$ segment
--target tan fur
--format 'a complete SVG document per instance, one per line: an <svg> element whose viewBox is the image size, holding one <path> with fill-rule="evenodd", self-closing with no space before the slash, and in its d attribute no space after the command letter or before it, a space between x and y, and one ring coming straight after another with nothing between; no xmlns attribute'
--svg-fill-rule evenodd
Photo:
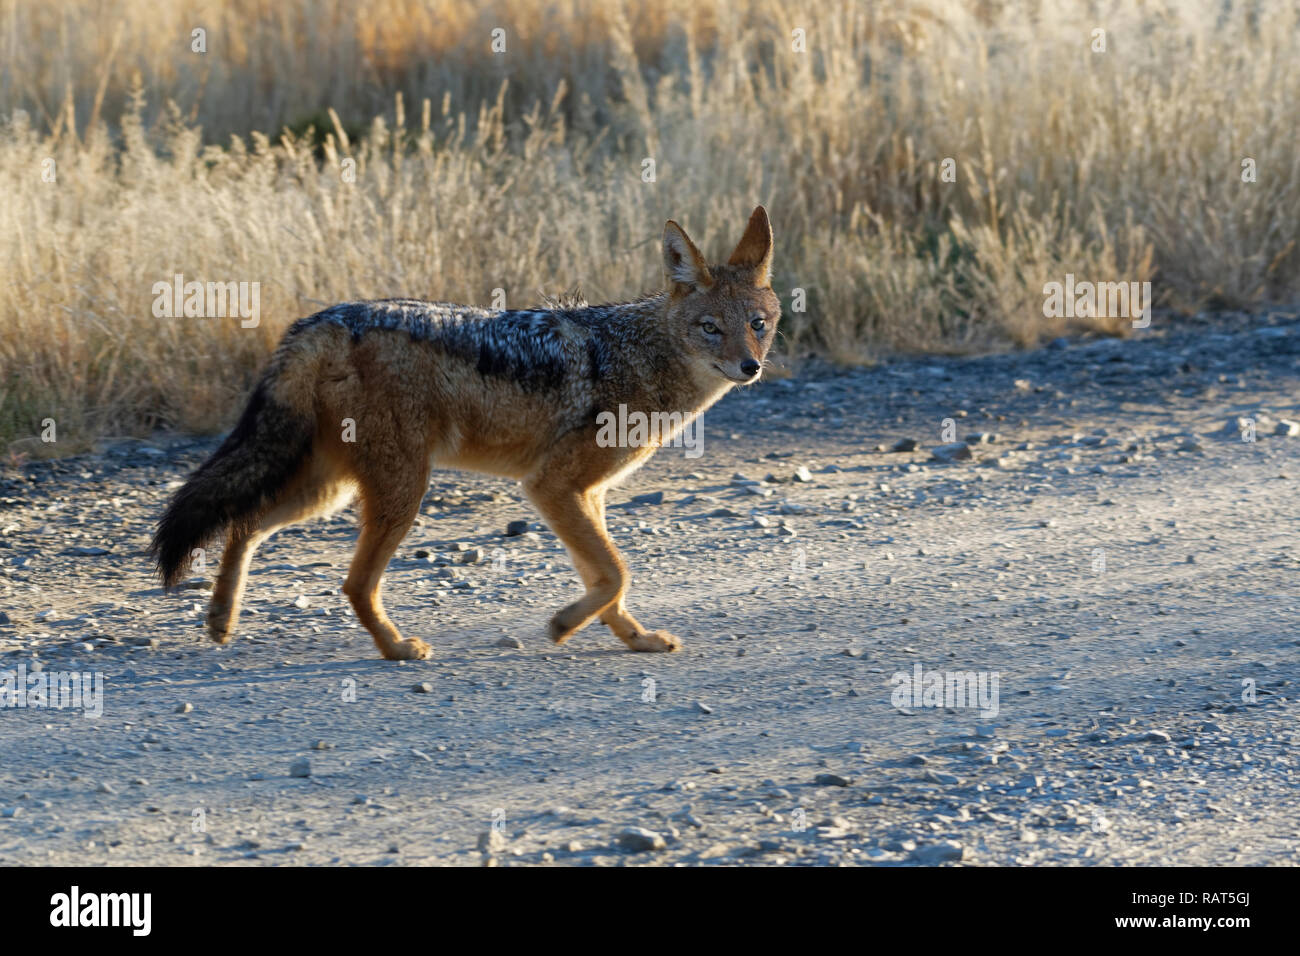
<svg viewBox="0 0 1300 956"><path fill-rule="evenodd" d="M603 341L610 370L604 381L575 369L548 387L529 390L506 377L485 374L473 363L412 341L411 335L378 327L357 338L341 325L322 323L286 337L267 371L268 401L315 424L309 452L287 485L253 516L231 525L207 620L213 640L228 642L236 625L245 575L254 551L275 529L342 506L356 493L360 498L362 530L343 589L385 659L427 657L430 645L416 638L403 638L385 613L380 598L381 575L417 514L433 467L452 467L515 478L570 553L587 590L552 617L548 634L558 644L598 617L633 651L673 651L681 646L677 636L644 628L624 607L629 572L605 526L605 493L644 462L656 447L599 447L590 412L622 402L630 410L683 412L691 419L740 381L757 381L758 372L744 373L744 363L762 364L774 337L781 306L770 288L772 238L766 212L759 206L727 264L710 266L677 224L667 224L663 252L668 294L621 306L599 307L630 331ZM553 351L585 356L586 336L606 334L556 313ZM346 419L355 422L355 442L342 440ZM750 325L760 313L767 321L761 334ZM705 331L706 318L718 334Z"/></svg>

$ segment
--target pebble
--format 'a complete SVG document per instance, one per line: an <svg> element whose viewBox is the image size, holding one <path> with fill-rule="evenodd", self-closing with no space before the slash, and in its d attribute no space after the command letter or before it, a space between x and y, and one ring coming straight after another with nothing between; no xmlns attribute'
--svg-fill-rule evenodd
<svg viewBox="0 0 1300 956"><path fill-rule="evenodd" d="M924 779L930 782L946 785L958 785L962 782L960 777L949 773L929 770L924 774Z"/></svg>
<svg viewBox="0 0 1300 956"><path fill-rule="evenodd" d="M933 460L946 461L968 460L973 457L969 446L964 442L955 442L937 446L932 449Z"/></svg>
<svg viewBox="0 0 1300 956"><path fill-rule="evenodd" d="M918 846L911 854L911 859L922 865L938 865L942 863L961 861L971 857L970 850L960 843L953 841L945 841L937 843Z"/></svg>
<svg viewBox="0 0 1300 956"><path fill-rule="evenodd" d="M818 786L824 786L847 787L851 785L853 781L852 779L838 774L828 772L817 774L814 780L814 784Z"/></svg>
<svg viewBox="0 0 1300 956"><path fill-rule="evenodd" d="M656 851L665 849L667 844L662 835L654 831L638 827L627 827L619 833L617 841L619 847L630 852L639 852Z"/></svg>

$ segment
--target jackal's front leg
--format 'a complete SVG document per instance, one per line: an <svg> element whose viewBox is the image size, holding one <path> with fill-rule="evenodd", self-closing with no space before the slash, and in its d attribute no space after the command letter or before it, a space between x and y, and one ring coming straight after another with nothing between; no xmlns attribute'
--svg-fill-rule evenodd
<svg viewBox="0 0 1300 956"><path fill-rule="evenodd" d="M549 623L549 637L559 645L597 616L632 650L654 652L678 650L681 645L680 639L665 631L648 632L622 607L629 580L627 568L605 528L603 492L557 491L539 483L528 486L529 495L552 529L566 546L586 587L584 597L560 610Z"/></svg>

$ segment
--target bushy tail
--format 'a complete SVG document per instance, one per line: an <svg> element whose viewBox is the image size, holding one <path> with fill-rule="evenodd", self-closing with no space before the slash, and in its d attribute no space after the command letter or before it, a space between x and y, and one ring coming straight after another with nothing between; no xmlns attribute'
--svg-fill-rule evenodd
<svg viewBox="0 0 1300 956"><path fill-rule="evenodd" d="M174 495L158 525L150 550L165 588L175 587L191 568L193 550L202 547L225 528L254 520L273 502L310 454L314 424L311 417L274 400L268 393L268 379L261 380L235 428L216 451Z"/></svg>

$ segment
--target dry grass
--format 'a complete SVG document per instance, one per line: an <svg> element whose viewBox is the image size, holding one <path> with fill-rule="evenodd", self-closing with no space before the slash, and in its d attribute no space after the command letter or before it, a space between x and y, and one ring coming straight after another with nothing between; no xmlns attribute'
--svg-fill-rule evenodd
<svg viewBox="0 0 1300 956"><path fill-rule="evenodd" d="M0 436L11 450L41 454L40 421L57 420L60 451L161 426L211 430L229 423L261 360L287 322L341 298L406 295L487 303L497 287L517 306L580 281L589 300L622 298L659 285L657 241L664 218L678 218L714 255L726 251L755 201L768 203L778 236L777 287L789 307L793 288L807 290L807 312L786 312L786 345L854 361L888 349L962 350L1031 343L1063 326L1042 316L1043 284L1070 274L1101 281L1152 281L1158 303L1180 310L1294 300L1300 287L1300 110L1296 9L1284 3L1079 3L1074 0L902 0L888 5L849 0L662 0L653 4L560 0L372 0L212 0L194 3L3 0L0 29ZM235 318L155 319L152 286L180 271L188 279L261 282L263 325L245 330ZM207 54L190 53L190 29L207 28ZM507 53L490 53L491 29L506 28ZM1254 159L1259 182L1242 183L1241 161ZM1095 27L1106 29L1107 52L1089 48ZM793 29L806 31L807 53L792 51ZM956 183L940 180L945 157L955 160ZM654 157L656 182L642 181L643 158ZM58 181L41 181L50 158Z"/></svg>

